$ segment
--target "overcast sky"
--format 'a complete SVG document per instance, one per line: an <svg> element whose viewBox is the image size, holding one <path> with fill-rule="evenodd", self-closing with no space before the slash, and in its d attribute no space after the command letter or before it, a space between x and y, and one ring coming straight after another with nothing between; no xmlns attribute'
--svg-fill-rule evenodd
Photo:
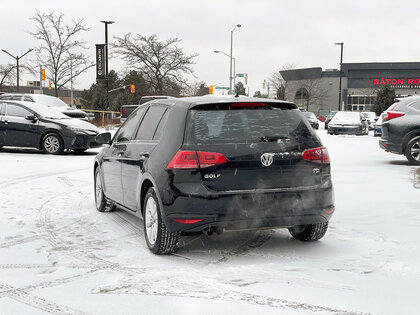
<svg viewBox="0 0 420 315"><path fill-rule="evenodd" d="M293 64L300 68L320 66L325 69L339 68L340 49L334 42L344 42L344 62L381 62L386 61L403 62L420 61L420 43L418 34L419 6L418 1L363 0L341 1L337 0L299 1L264 0L202 1L194 0L134 1L61 0L47 1L0 0L1 49L6 49L14 55L20 55L38 43L27 33L35 26L30 19L36 10L62 12L67 20L83 18L91 30L83 35L91 48L90 53L93 59L95 44L104 43L104 26L99 20L115 20L115 24L109 26L109 40L113 41L113 36L122 36L127 33L147 35L156 33L161 40L176 37L182 39L180 45L188 53L199 53L194 67L196 79L211 84L229 85L229 58L220 54L213 54L214 49L230 53L230 32L236 24L242 24L241 28L234 31L233 54L236 59L236 73L248 73L250 94L262 89L261 84L274 71L286 64ZM93 69L78 79L76 88L87 88L95 81L95 74ZM110 69L120 70L124 65L116 58L109 61ZM0 65L14 61L10 56L0 52ZM21 83L38 78L24 76ZM29 54L23 61L33 58Z"/></svg>

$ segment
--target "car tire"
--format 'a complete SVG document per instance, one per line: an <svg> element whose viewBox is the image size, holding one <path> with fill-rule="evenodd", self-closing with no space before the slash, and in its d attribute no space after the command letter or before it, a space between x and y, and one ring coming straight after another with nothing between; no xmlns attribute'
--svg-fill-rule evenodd
<svg viewBox="0 0 420 315"><path fill-rule="evenodd" d="M180 232L170 232L163 221L159 202L155 191L153 187L151 187L146 194L144 201L144 212L143 216L144 220L144 234L147 245L150 251L155 254L169 254L173 253L177 250L180 236Z"/></svg>
<svg viewBox="0 0 420 315"><path fill-rule="evenodd" d="M99 212L103 212L106 210L107 202L103 192L103 188L101 175L99 167L98 166L95 170L94 181L94 188L95 204L96 208Z"/></svg>
<svg viewBox="0 0 420 315"><path fill-rule="evenodd" d="M306 242L307 241L317 241L323 237L325 235L328 228L328 222L324 223L320 223L304 225L297 226L289 228L289 231L293 238L297 240Z"/></svg>
<svg viewBox="0 0 420 315"><path fill-rule="evenodd" d="M414 138L410 140L407 144L405 151L405 155L410 164L415 165L420 165L420 137L414 137Z"/></svg>
<svg viewBox="0 0 420 315"><path fill-rule="evenodd" d="M45 153L57 155L61 154L64 150L64 146L63 141L59 135L55 133L48 133L43 137L42 142L42 148Z"/></svg>

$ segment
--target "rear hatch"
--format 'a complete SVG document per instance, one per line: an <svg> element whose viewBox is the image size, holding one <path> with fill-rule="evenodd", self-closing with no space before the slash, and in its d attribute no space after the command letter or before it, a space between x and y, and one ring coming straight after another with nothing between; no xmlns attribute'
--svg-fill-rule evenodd
<svg viewBox="0 0 420 315"><path fill-rule="evenodd" d="M329 163L328 154L325 148L321 149L322 143L299 110L295 109L292 104L268 103L242 103L199 106L189 110L183 148L180 151L191 152L196 152L203 184L210 190L221 191L265 189L308 187L321 184L323 175L329 175Z"/></svg>

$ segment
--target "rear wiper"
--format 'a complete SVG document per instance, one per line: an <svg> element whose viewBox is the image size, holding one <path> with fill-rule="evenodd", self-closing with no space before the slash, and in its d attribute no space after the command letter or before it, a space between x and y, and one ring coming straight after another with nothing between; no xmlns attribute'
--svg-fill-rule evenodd
<svg viewBox="0 0 420 315"><path fill-rule="evenodd" d="M259 140L261 142L273 142L279 140L285 140L289 139L289 137L283 136L262 136L264 137L260 137Z"/></svg>

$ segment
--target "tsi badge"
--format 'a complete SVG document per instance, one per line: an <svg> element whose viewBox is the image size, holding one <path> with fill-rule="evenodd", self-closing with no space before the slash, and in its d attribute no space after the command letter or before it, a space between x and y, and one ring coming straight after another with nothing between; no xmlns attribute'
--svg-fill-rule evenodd
<svg viewBox="0 0 420 315"><path fill-rule="evenodd" d="M265 166L270 166L273 162L273 158L275 154L273 153L264 153L263 155L262 153L261 159L261 163Z"/></svg>

